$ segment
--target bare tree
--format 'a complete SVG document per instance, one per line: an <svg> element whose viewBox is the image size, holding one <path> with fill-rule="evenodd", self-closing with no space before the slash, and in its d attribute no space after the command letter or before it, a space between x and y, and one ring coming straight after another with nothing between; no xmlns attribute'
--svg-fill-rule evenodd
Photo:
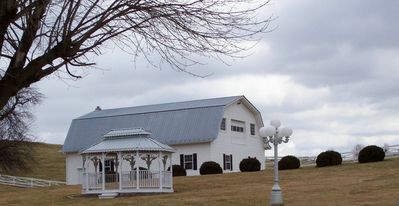
<svg viewBox="0 0 399 206"><path fill-rule="evenodd" d="M21 90L57 71L64 71L73 78L81 78L72 68L91 66L95 64L89 61L91 56L102 54L104 47L108 45L114 44L135 56L142 55L148 59L151 54L159 55L163 61L171 65L175 69L188 72L185 67L198 62L192 57L199 56L212 56L217 58L221 55L233 56L249 48L240 46L244 42L253 38L255 34L266 31L270 18L263 19L256 16L257 11L269 2L265 0L180 0L83 0L2 0L0 4L0 61L0 110Z"/></svg>
<svg viewBox="0 0 399 206"><path fill-rule="evenodd" d="M266 31L271 18L257 18L258 10L268 4L268 0L87 0L0 0L0 93L1 131L4 135L1 153L8 143L13 145L29 139L27 135L31 116L26 107L39 103L40 95L32 89L31 85L45 77L54 74L61 75L65 73L72 78L81 78L80 72L87 70L78 68L88 68L96 64L89 60L94 56L102 54L108 45L115 45L135 57L144 56L154 67L158 65L149 58L154 55L160 57L159 65L168 64L174 69L191 73L185 69L191 65L197 63L198 57L213 57L218 59L224 56L229 56L233 57L250 48L242 45L255 37L255 35ZM10 162L12 157L0 155L4 162ZM5 128L13 128L10 132Z"/></svg>
<svg viewBox="0 0 399 206"><path fill-rule="evenodd" d="M8 172L18 170L26 170L30 168L32 162L34 162L34 157L32 154L32 144L29 143L32 137L29 133L30 128L30 124L33 118L32 114L30 110L31 106L39 103L42 95L33 88L26 88L21 90L12 98L10 100L0 112L0 172Z"/></svg>

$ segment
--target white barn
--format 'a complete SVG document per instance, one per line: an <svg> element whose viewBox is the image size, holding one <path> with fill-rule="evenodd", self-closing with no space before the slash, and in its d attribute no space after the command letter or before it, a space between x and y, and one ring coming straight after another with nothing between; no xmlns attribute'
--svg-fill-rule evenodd
<svg viewBox="0 0 399 206"><path fill-rule="evenodd" d="M215 161L221 165L225 173L239 171L239 164L241 160L248 157L256 157L261 163L261 169L265 168L264 144L258 133L259 128L263 126L261 114L244 96L235 96L171 103L102 110L98 108L94 111L73 120L61 151L66 155L66 180L68 185L82 184L82 166L83 162L81 154L84 150L102 141L104 135L113 130L124 128L142 128L152 132L152 138L175 149L172 159L172 164L179 164L186 168L187 175L199 175L199 168L204 161ZM114 169L112 163L105 161L104 171ZM145 167L144 162L137 161L137 166Z"/></svg>

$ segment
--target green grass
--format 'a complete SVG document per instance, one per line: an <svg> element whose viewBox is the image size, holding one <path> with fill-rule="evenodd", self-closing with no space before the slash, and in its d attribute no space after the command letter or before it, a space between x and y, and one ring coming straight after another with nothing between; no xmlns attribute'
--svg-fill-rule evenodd
<svg viewBox="0 0 399 206"><path fill-rule="evenodd" d="M270 168L264 171L249 173L238 173L190 177L180 177L174 178L174 187L176 192L172 194L154 195L143 195L117 198L109 200L100 200L95 197L80 197L81 188L77 186L63 186L33 189L26 189L4 186L0 186L0 205L119 205L123 206L127 205L136 206L140 205L151 206L155 205L172 206L192 205L197 206L239 206L246 205L253 206L268 205L273 178L273 172ZM391 159L383 162L364 164L345 164L340 166L320 168L308 167L295 170L280 171L281 183L284 197L285 205L311 206L316 205L330 206L375 205L382 206L395 205L399 200L399 159ZM57 176L54 170L51 175Z"/></svg>

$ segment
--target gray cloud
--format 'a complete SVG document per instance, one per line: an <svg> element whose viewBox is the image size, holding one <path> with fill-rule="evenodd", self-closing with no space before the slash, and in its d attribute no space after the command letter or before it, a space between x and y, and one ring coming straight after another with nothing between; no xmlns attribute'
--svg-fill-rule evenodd
<svg viewBox="0 0 399 206"><path fill-rule="evenodd" d="M284 124L292 127L295 132L291 143L281 147L283 154L316 154L323 150L333 148L342 151L348 151L357 143L368 144L399 143L399 124L397 120L399 101L399 47L397 22L399 2L398 1L319 1L313 0L299 1L277 0L261 14L268 16L272 14L277 17L272 23L271 27L278 26L273 32L264 34L262 41L252 50L254 54L244 59L228 60L229 66L207 58L200 59L207 64L194 66L189 70L201 74L214 74L207 78L197 78L184 73L171 70L165 64L163 69L154 69L141 58L134 65L132 57L115 49L107 51L105 55L95 59L101 69L88 70L88 75L83 80L62 82L54 76L37 85L47 97L35 111L37 119L33 132L42 139L48 142L62 143L72 119L91 111L98 105L104 108L121 107L233 95L244 94L260 109L266 123L273 118L281 118Z"/></svg>

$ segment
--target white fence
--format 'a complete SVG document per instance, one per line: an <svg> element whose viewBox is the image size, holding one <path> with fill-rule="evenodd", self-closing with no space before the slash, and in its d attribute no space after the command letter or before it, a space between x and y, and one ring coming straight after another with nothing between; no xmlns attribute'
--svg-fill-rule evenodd
<svg viewBox="0 0 399 206"><path fill-rule="evenodd" d="M395 158L399 157L399 145L391 145L387 146L384 146L385 153L385 157L388 158ZM301 161L301 166L311 166L316 164L316 160L317 156L300 156L297 158ZM349 161L347 162L353 161L357 161L357 157L352 153L354 152L342 152L344 153L340 153L343 160L344 161ZM267 156L266 159L266 164L269 165L273 165L274 163L274 157L272 156ZM279 156L278 159L279 160L283 157Z"/></svg>
<svg viewBox="0 0 399 206"><path fill-rule="evenodd" d="M21 177L6 175L4 175L0 174L0 184L14 186L27 188L38 187L44 187L56 185L65 185L66 183L61 181L57 181L38 179L35 178Z"/></svg>

